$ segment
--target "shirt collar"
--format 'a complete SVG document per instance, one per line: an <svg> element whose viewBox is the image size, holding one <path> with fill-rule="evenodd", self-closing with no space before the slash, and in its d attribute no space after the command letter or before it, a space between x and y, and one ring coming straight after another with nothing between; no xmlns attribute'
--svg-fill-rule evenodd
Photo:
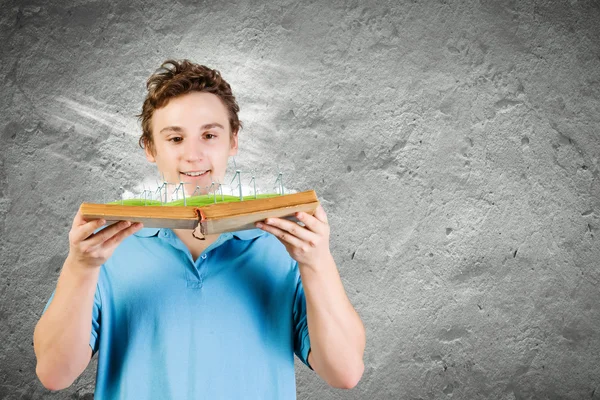
<svg viewBox="0 0 600 400"><path fill-rule="evenodd" d="M158 228L142 228L142 229L134 233L135 236L142 237L149 237L156 236L158 233L160 229Z"/></svg>
<svg viewBox="0 0 600 400"><path fill-rule="evenodd" d="M254 229L232 232L233 236L241 240L251 240L263 235L267 233L266 232L260 229L254 228L256 229Z"/></svg>
<svg viewBox="0 0 600 400"><path fill-rule="evenodd" d="M260 229L252 229L248 230L230 232L233 236L240 240L251 240L256 238L265 234L266 232ZM156 236L162 228L144 228L133 234L136 236L141 237L149 237Z"/></svg>

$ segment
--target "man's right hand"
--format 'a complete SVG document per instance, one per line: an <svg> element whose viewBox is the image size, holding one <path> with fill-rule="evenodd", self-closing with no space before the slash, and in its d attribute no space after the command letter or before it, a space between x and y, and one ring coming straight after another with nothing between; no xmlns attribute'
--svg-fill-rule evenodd
<svg viewBox="0 0 600 400"><path fill-rule="evenodd" d="M92 352L90 345L90 334L92 327L94 300L100 268L112 254L115 249L124 239L142 228L142 223L133 224L127 221L120 221L94 233L107 222L101 220L85 221L78 209L69 234L70 250L58 280L53 300L37 323L34 333L34 350L37 358L36 373L43 385L50 390L59 390L71 385L89 364Z"/></svg>
<svg viewBox="0 0 600 400"><path fill-rule="evenodd" d="M69 254L67 258L73 261L72 265L82 266L81 267L94 269L100 267L111 256L115 249L125 238L138 231L143 227L142 223L132 223L128 221L120 221L110 225L95 233L93 233L107 222L102 219L98 220L86 221L81 214L81 209L79 209L73 221L72 227L69 233L69 241L70 247Z"/></svg>

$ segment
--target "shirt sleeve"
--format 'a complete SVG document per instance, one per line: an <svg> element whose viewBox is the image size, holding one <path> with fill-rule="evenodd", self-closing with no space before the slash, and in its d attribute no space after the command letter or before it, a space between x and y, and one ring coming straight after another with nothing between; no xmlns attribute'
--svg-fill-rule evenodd
<svg viewBox="0 0 600 400"><path fill-rule="evenodd" d="M101 302L100 297L99 288L97 285L96 290L94 297L94 301L92 313L92 327L91 331L89 344L92 351L92 356L98 351L99 345L100 320L101 312ZM54 297L55 291L53 291L44 309L42 314L45 312L51 303Z"/></svg>
<svg viewBox="0 0 600 400"><path fill-rule="evenodd" d="M306 304L305 295L299 272L298 273L295 294L293 305L294 342L294 351L300 360L312 370L312 368L308 361L308 356L311 348L306 313Z"/></svg>

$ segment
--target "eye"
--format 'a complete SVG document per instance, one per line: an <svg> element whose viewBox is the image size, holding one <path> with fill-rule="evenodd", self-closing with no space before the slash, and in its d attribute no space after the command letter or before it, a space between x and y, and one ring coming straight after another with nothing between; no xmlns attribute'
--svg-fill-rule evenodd
<svg viewBox="0 0 600 400"><path fill-rule="evenodd" d="M173 137L167 140L174 143L178 143L182 141L184 139L181 137Z"/></svg>
<svg viewBox="0 0 600 400"><path fill-rule="evenodd" d="M210 139L216 138L216 135L215 135L211 133L207 133L206 135L205 133L205 138Z"/></svg>

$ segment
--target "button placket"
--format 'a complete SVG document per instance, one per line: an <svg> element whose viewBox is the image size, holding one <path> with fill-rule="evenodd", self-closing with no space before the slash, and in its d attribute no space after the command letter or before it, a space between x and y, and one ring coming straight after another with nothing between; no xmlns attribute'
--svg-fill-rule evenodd
<svg viewBox="0 0 600 400"><path fill-rule="evenodd" d="M202 275L196 266L192 258L191 254L185 245L175 235L171 233L167 230L162 230L160 234L164 240L166 240L171 246L185 254L185 255L188 260L187 266L185 267L186 285L189 288L198 289L202 288L203 282ZM192 264L192 268L196 269L196 274L189 266L190 262Z"/></svg>
<svg viewBox="0 0 600 400"><path fill-rule="evenodd" d="M196 260L194 263L194 266L200 276L202 276L202 268L201 264L206 260L207 256L206 252L205 254L201 254Z"/></svg>
<svg viewBox="0 0 600 400"><path fill-rule="evenodd" d="M202 288L203 284L203 274L200 269L198 263L199 259L194 262L190 254L190 259L194 272L187 267L188 278L187 287L190 288L198 289Z"/></svg>

